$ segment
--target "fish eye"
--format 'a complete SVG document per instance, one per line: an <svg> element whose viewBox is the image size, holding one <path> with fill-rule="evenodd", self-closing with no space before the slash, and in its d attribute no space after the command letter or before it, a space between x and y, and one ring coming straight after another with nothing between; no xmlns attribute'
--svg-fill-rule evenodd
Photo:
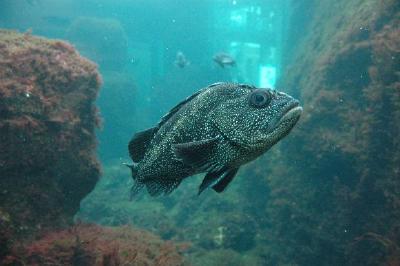
<svg viewBox="0 0 400 266"><path fill-rule="evenodd" d="M258 90L253 91L250 95L249 101L251 105L255 106L253 107L261 108L267 106L271 101L271 95L268 91L260 89L256 89Z"/></svg>

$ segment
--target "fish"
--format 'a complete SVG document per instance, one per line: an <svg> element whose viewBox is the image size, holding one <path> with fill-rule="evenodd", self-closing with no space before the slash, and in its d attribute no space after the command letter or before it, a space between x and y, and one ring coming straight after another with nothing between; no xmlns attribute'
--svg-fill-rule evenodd
<svg viewBox="0 0 400 266"><path fill-rule="evenodd" d="M178 51L176 55L176 59L174 63L174 64L180 68L183 68L191 64L190 63L189 61L188 61L183 53L184 52Z"/></svg>
<svg viewBox="0 0 400 266"><path fill-rule="evenodd" d="M129 154L134 164L125 164L130 168L134 183L131 189L131 200L144 186L151 196L167 195L177 188L182 181L187 177L202 173L207 173L199 187L198 194L202 193L205 189L210 188L219 193L223 192L238 172L240 167L262 155L290 132L299 119L302 112L302 108L297 100L285 93L267 88L258 88L252 85L232 83L214 83L198 91L181 102L164 115L156 126L134 134L128 145Z"/></svg>
<svg viewBox="0 0 400 266"><path fill-rule="evenodd" d="M223 68L226 66L235 66L236 64L236 62L234 58L230 55L226 53L220 52L222 53L217 53L217 54L213 56L213 60L221 67Z"/></svg>

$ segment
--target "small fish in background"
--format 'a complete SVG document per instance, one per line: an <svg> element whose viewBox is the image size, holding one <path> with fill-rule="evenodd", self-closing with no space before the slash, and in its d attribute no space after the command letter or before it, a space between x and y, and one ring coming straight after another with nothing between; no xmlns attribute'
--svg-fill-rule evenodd
<svg viewBox="0 0 400 266"><path fill-rule="evenodd" d="M223 83L216 83L202 89L184 100L173 108L161 120L155 127L136 133L128 145L129 152L134 164L126 166L131 168L134 184L131 190L131 198L135 195L145 186L151 196L170 193L177 188L183 179L192 175L205 172L206 174L199 188L199 194L207 188L212 188L218 193L222 192L233 179L241 166L259 157L290 132L299 119L302 112L299 102L287 94L270 89L263 89L243 84Z"/></svg>
<svg viewBox="0 0 400 266"><path fill-rule="evenodd" d="M174 63L177 67L182 68L186 67L186 66L190 65L190 61L188 61L183 53L184 52L178 51L176 55L176 59Z"/></svg>
<svg viewBox="0 0 400 266"><path fill-rule="evenodd" d="M226 66L235 66L236 64L236 62L234 58L230 55L226 53L224 53L220 52L222 53L217 53L217 54L213 56L213 60L221 67L223 68Z"/></svg>

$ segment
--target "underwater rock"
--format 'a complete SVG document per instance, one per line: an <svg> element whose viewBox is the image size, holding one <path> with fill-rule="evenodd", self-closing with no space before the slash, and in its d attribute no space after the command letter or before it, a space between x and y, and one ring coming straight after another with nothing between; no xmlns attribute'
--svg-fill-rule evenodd
<svg viewBox="0 0 400 266"><path fill-rule="evenodd" d="M193 266L205 266L203 265L212 266L253 266L266 265L259 259L252 256L246 255L242 256L232 250L228 249L214 249L209 251L196 254L192 260Z"/></svg>
<svg viewBox="0 0 400 266"><path fill-rule="evenodd" d="M9 254L11 248L12 242L12 232L11 230L12 226L10 223L10 218L9 214L0 208L0 263L2 259L3 258Z"/></svg>
<svg viewBox="0 0 400 266"><path fill-rule="evenodd" d="M95 155L96 141L94 131L99 125L99 117L94 103L101 83L100 76L94 64L79 55L73 47L67 43L57 40L49 40L33 36L29 33L22 34L11 31L0 30L0 186L0 223L7 217L7 229L13 232L13 236L27 236L29 232L49 227L58 227L70 223L79 206L80 202L94 187L99 177L100 167Z"/></svg>
<svg viewBox="0 0 400 266"><path fill-rule="evenodd" d="M181 253L189 247L188 244L177 244L170 241L165 242L156 236L148 232L127 226L121 227L103 227L92 225L79 224L70 228L45 234L39 239L31 242L19 243L5 259L1 261L2 265L84 265L92 266L93 265L105 266L118 265L154 265L171 266L188 265Z"/></svg>
<svg viewBox="0 0 400 266"><path fill-rule="evenodd" d="M300 38L291 63L284 72L279 87L296 88L291 94L299 97L304 104L304 115L298 129L280 148L280 153L274 161L271 175L267 179L270 185L271 192L266 209L270 222L269 234L270 252L266 257L278 264L319 265L397 265L391 262L400 260L399 254L400 184L399 180L400 150L400 103L400 6L398 1L357 1L315 2L313 19L304 38Z"/></svg>

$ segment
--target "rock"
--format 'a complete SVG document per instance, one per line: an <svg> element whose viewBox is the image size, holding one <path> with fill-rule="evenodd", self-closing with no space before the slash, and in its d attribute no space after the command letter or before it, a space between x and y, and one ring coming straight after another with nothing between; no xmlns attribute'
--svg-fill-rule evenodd
<svg viewBox="0 0 400 266"><path fill-rule="evenodd" d="M2 265L86 265L101 265L105 266L118 265L148 265L181 266L188 265L181 253L189 247L187 244L177 244L170 241L164 242L158 237L148 232L128 226L120 227L103 227L95 225L85 224L77 224L72 227L62 230L46 233L40 239L29 242L21 243L18 249L14 249L5 260L1 261Z"/></svg>
<svg viewBox="0 0 400 266"><path fill-rule="evenodd" d="M0 206L2 216L7 217L7 230L11 230L14 238L47 227L59 227L72 222L72 218L79 208L80 201L93 189L99 177L100 167L95 155L96 141L94 131L99 125L99 117L94 103L101 83L100 76L94 64L79 55L70 44L57 40L49 40L33 36L29 33L22 34L11 31L0 30Z"/></svg>
<svg viewBox="0 0 400 266"><path fill-rule="evenodd" d="M398 1L315 1L313 16L305 32L296 42L291 63L283 72L279 87L286 88L293 95L298 95L304 107L302 118L289 138L281 146L273 165L272 173L267 179L271 188L267 211L271 227L266 241L271 242L268 257L277 264L316 265L395 265L394 261L400 261L398 242L399 237L398 222L400 218L400 184L399 180L400 148L399 136L400 132L400 85L400 31L399 27L400 5Z"/></svg>

